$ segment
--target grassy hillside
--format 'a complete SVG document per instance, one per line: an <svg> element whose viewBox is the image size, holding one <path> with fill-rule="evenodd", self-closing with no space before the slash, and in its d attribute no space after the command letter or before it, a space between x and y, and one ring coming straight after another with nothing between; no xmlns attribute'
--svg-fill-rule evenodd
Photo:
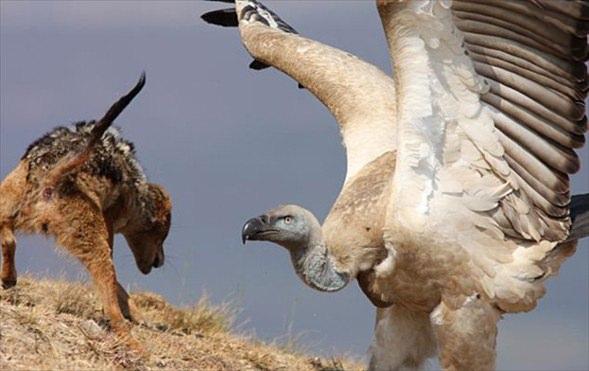
<svg viewBox="0 0 589 371"><path fill-rule="evenodd" d="M141 325L134 326L133 335L145 345L148 355L142 358L126 350L108 330L108 326L94 292L89 286L63 281L39 280L28 277L20 277L17 287L7 290L0 289L0 370L45 370L111 370L125 368L136 370L185 370L361 370L360 364L340 359L322 359L305 355L276 345L266 344L253 338L233 333L231 329L233 311L227 306L211 306L204 298L190 308L177 308L166 302L162 297L149 293L136 293L131 295L134 304L141 309L144 317Z"/></svg>

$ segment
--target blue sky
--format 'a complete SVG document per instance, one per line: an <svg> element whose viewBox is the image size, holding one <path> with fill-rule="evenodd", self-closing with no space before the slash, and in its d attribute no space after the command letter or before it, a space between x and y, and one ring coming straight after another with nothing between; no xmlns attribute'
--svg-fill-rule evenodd
<svg viewBox="0 0 589 371"><path fill-rule="evenodd" d="M250 59L240 43L236 30L211 27L200 21L199 15L220 5L206 2L113 2L21 2L1 0L0 5L0 174L2 178L13 168L29 143L52 127L101 116L110 104L134 83L142 70L147 70L147 84L143 92L117 121L125 136L137 145L138 155L151 180L165 185L174 197L173 227L166 247L167 265L145 277L136 268L131 254L122 239L117 239L115 258L120 282L133 289L157 291L176 304L190 304L206 291L213 301L235 300L241 310L238 319L239 329L269 340L302 334L301 344L310 351L326 354L349 352L361 356L370 344L374 311L355 284L336 294L321 294L304 286L293 272L287 253L271 244L240 244L240 227L246 219L283 202L299 203L324 218L337 195L345 174L345 158L336 123L324 107L306 91L297 89L295 82L273 70L258 72L247 69ZM548 293L533 313L508 316L501 323L499 339L499 369L578 370L589 369L589 243L586 239L548 286ZM353 53L390 72L387 51L373 1L273 1L267 3L302 34ZM53 248L52 242L35 236L22 236L18 242L17 265L20 273L85 279L85 273L73 259ZM573 179L574 193L589 192L588 148L581 152L584 168Z"/></svg>

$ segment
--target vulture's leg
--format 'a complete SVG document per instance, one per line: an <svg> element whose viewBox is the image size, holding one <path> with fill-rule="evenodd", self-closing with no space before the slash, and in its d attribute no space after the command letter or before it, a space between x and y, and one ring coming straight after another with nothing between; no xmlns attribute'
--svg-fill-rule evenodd
<svg viewBox="0 0 589 371"><path fill-rule="evenodd" d="M410 311L398 304L387 308L378 308L376 314L375 334L370 350L371 355L369 371L386 371L397 370L401 371L420 370L426 359L435 355L435 343L428 313Z"/></svg>
<svg viewBox="0 0 589 371"><path fill-rule="evenodd" d="M474 371L495 369L497 322L500 318L500 312L476 294L463 300L461 306L455 309L445 304L444 300L431 314L432 327L438 344L440 366L445 370L469 370Z"/></svg>

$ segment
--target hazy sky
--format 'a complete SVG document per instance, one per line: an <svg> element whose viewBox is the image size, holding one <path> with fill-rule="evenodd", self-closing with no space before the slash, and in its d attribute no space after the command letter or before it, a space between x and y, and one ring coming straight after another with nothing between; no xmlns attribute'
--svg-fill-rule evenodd
<svg viewBox="0 0 589 371"><path fill-rule="evenodd" d="M309 350L326 354L349 352L362 356L370 343L373 323L373 309L355 284L336 294L323 294L309 289L295 276L287 253L275 245L259 243L241 247L240 228L245 220L283 202L302 204L323 218L337 196L345 174L345 159L336 123L325 108L306 91L297 89L296 83L274 70L258 72L247 69L250 59L240 43L236 30L209 26L200 21L199 14L225 4L202 2L108 2L32 2L0 1L0 174L2 178L15 166L28 144L54 126L100 117L112 102L133 85L143 69L147 72L147 86L117 121L125 136L137 145L138 155L151 180L165 185L174 197L173 227L166 246L167 264L145 277L137 270L131 254L122 239L117 239L115 258L120 281L131 288L158 292L177 304L190 304L206 291L215 303L231 298L239 304L238 327L267 340L282 338L289 332L302 335L301 344ZM586 239L548 286L548 293L533 313L507 316L502 322L498 341L500 369L589 370L589 244ZM373 1L268 1L269 5L302 34L351 52L389 71L388 54ZM20 273L31 272L41 276L85 277L85 273L73 259L65 259L43 238L22 236L17 243L17 265ZM585 168L572 178L574 193L589 192L589 156L586 148L581 153Z"/></svg>

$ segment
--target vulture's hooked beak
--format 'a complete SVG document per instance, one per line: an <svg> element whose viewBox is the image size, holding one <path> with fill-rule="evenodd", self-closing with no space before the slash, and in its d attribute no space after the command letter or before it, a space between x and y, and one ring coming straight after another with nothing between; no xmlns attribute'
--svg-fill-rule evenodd
<svg viewBox="0 0 589 371"><path fill-rule="evenodd" d="M260 235L267 231L268 231L269 227L267 223L262 219L265 219L261 217L257 217L248 220L244 225L242 229L242 243L245 244L247 240L260 240Z"/></svg>

